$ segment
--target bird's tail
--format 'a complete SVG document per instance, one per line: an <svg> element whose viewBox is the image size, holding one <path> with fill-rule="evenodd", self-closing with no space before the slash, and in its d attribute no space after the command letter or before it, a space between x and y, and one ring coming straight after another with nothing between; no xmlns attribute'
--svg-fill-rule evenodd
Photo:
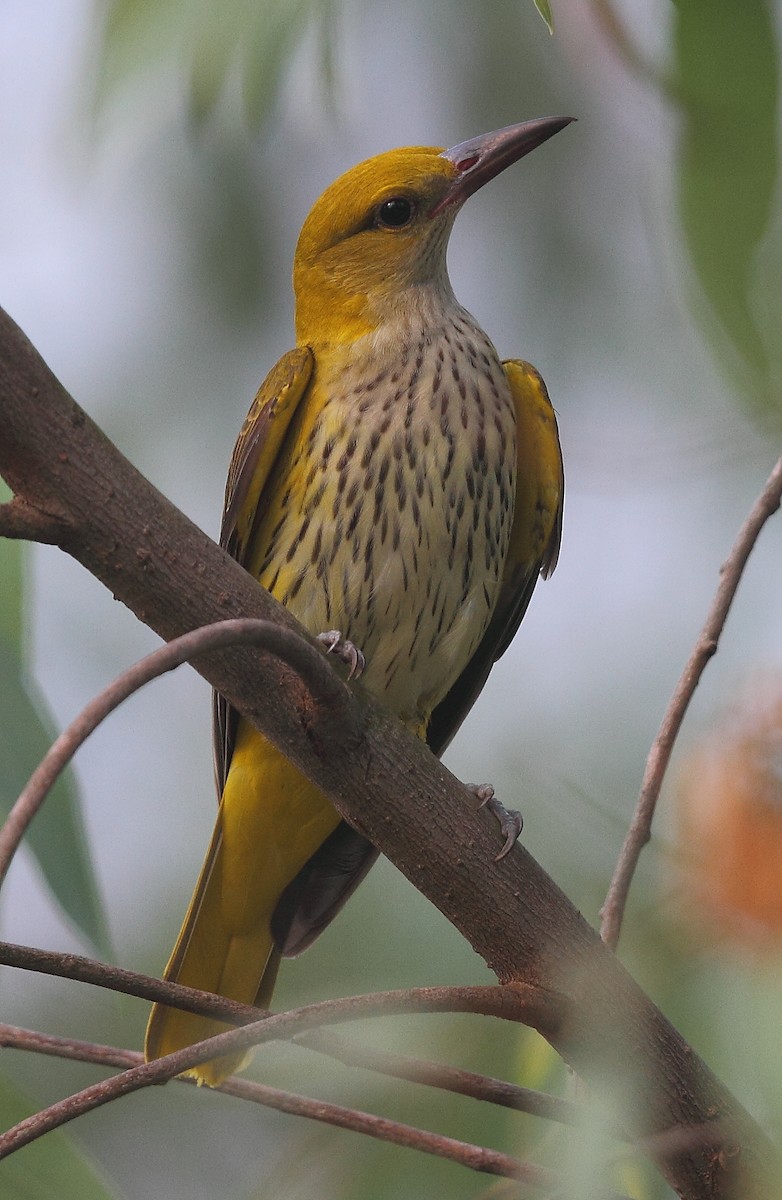
<svg viewBox="0 0 782 1200"><path fill-rule="evenodd" d="M163 978L263 1008L269 1006L280 958L271 933L271 918L281 893L338 823L339 817L321 794L257 733L245 726L239 733L213 836L188 912ZM231 1028L219 1021L155 1003L150 1014L145 1041L145 1059L153 1060ZM184 1073L214 1087L246 1063L248 1055L240 1053L207 1061Z"/></svg>

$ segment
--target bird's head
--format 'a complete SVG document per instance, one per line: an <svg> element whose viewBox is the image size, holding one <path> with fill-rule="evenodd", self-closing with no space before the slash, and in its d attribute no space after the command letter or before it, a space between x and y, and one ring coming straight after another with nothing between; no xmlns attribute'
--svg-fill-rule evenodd
<svg viewBox="0 0 782 1200"><path fill-rule="evenodd" d="M508 127L473 139L448 150L429 147L400 148L362 162L337 179L320 197L304 222L293 263L298 343L319 344L350 341L370 332L411 304L411 289L434 288L450 293L445 264L447 241L456 214L464 201L485 183L570 123L571 118L544 118Z"/></svg>

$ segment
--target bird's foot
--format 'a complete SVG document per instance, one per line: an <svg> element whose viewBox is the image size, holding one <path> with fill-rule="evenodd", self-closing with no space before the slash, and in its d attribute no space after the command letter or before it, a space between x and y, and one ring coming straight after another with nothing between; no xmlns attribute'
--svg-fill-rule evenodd
<svg viewBox="0 0 782 1200"><path fill-rule="evenodd" d="M337 629L317 634L317 639L325 648L327 654L333 654L349 668L348 679L357 678L363 673L366 665L366 658L362 651L351 642L343 638L342 634Z"/></svg>
<svg viewBox="0 0 782 1200"><path fill-rule="evenodd" d="M499 823L501 831L505 838L505 842L501 850L495 857L494 862L499 861L505 857L513 847L520 836L523 826L523 819L519 811L506 809L504 805L497 799L493 786L489 784L466 785L480 802L480 807L486 807Z"/></svg>

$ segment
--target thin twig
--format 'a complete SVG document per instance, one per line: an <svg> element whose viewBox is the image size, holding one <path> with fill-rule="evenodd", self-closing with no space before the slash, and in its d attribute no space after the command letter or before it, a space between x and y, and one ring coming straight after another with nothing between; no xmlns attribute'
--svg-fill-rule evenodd
<svg viewBox="0 0 782 1200"><path fill-rule="evenodd" d="M411 1057L386 1053L359 1044L327 1031L319 1030L294 1037L296 1044L344 1063L449 1091L574 1126L584 1121L585 1114L569 1102L544 1093L448 1066ZM217 995L130 971L81 956L0 942L0 964L83 982L239 1025L259 1020L265 1015L263 1011Z"/></svg>
<svg viewBox="0 0 782 1200"><path fill-rule="evenodd" d="M560 1189L563 1181L556 1173L493 1150L439 1135L360 1111L298 1095L255 1082L232 1077L213 1090L270 1108L365 1134L374 1138L439 1156L476 1170L520 1181L533 1188L551 1191ZM103 1067L133 1068L144 1063L140 1052L42 1033L7 1024L0 1024L0 1047L17 1049L73 1061L80 1061ZM173 1082L198 1087L195 1079L179 1076ZM605 1192L603 1200L629 1200L624 1196Z"/></svg>
<svg viewBox="0 0 782 1200"><path fill-rule="evenodd" d="M141 1052L44 1033L5 1023L0 1023L0 1047L16 1049L62 1059L83 1062L107 1068L128 1069L143 1063L144 1058Z"/></svg>
<svg viewBox="0 0 782 1200"><path fill-rule="evenodd" d="M421 1151L456 1162L472 1170L521 1180L529 1187L550 1192L562 1186L562 1180L554 1172L534 1164L516 1159L502 1152L426 1131L416 1127L343 1106L287 1093L250 1081L231 1079L220 1089L230 1095L295 1115L303 1116L400 1146Z"/></svg>
<svg viewBox="0 0 782 1200"><path fill-rule="evenodd" d="M169 981L162 980L81 956L0 942L0 964L88 983L204 1016L217 1018L238 1026L261 1020L270 1015L263 1010L211 993ZM381 1007L386 1000L394 1011L409 998L412 1005L425 1005L422 1011L471 1012L519 1022L550 1032L565 1018L564 996L520 983L505 985L400 989L377 993L369 997L350 997L325 1002L328 1006L362 1004L373 999Z"/></svg>
<svg viewBox="0 0 782 1200"><path fill-rule="evenodd" d="M0 885L24 834L58 776L85 740L112 711L144 685L183 664L206 653L240 643L260 646L285 662L300 676L325 705L337 708L347 694L344 686L321 652L290 630L269 621L238 618L200 627L172 640L126 670L93 699L57 738L17 799L0 831Z"/></svg>
<svg viewBox="0 0 782 1200"><path fill-rule="evenodd" d="M146 1087L163 1083L198 1064L212 1058L241 1051L274 1040L288 1040L295 1034L311 1028L381 1015L407 1015L414 1013L469 1011L511 1020L522 1020L521 1011L526 1008L514 987L470 987L464 988L417 988L325 1001L267 1017L242 1028L227 1031L148 1063L141 1063L116 1076L89 1087L50 1106L17 1124L0 1137L0 1159L75 1118L115 1099ZM536 1007L534 1003L526 1006L527 1014ZM487 1169L477 1164L475 1169Z"/></svg>
<svg viewBox="0 0 782 1200"><path fill-rule="evenodd" d="M0 965L41 973L85 983L177 1008L200 1015L220 1019L236 1025L246 1024L259 1019L265 1014L263 1010L211 993L192 988L170 981L166 981L75 954L46 950L0 941Z"/></svg>
<svg viewBox="0 0 782 1200"><path fill-rule="evenodd" d="M327 1030L318 1030L294 1037L294 1044L303 1046L348 1065L451 1092L567 1125L583 1125L588 1118L586 1110L571 1102L543 1092L523 1087L444 1064L374 1049Z"/></svg>
<svg viewBox="0 0 782 1200"><path fill-rule="evenodd" d="M720 570L720 581L705 622L688 661L681 675L649 753L639 796L631 824L619 857L601 914L601 937L610 948L616 949L630 886L642 849L649 842L655 808L674 745L691 699L708 662L715 653L748 558L766 521L779 510L782 499L782 456L773 469L763 489L742 526L728 557Z"/></svg>
<svg viewBox="0 0 782 1200"><path fill-rule="evenodd" d="M520 1161L500 1152L433 1133L402 1123L343 1106L299 1095L250 1081L231 1078L213 1090L279 1111L321 1122L444 1158L475 1170L521 1180L528 1185L540 1190L553 1190L560 1182L554 1174L533 1164ZM128 1071L144 1065L143 1055L138 1052L43 1034L9 1025L0 1025L0 1045L107 1067L113 1066ZM178 1077L175 1082L197 1086L196 1080Z"/></svg>

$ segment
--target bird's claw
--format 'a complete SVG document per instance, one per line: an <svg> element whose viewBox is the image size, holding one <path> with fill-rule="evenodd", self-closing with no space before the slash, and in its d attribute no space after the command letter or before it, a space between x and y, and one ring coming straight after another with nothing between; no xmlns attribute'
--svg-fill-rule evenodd
<svg viewBox="0 0 782 1200"><path fill-rule="evenodd" d="M333 654L348 667L348 679L357 678L363 673L366 665L366 658L362 651L351 642L343 638L341 632L337 630L331 630L317 635L317 640L323 644L327 654Z"/></svg>
<svg viewBox="0 0 782 1200"><path fill-rule="evenodd" d="M480 807L486 807L499 823L501 831L505 838L503 847L493 861L498 862L506 856L514 846L520 835L523 827L523 819L519 811L506 809L504 805L497 799L493 786L489 784L467 785L470 790L480 802Z"/></svg>

